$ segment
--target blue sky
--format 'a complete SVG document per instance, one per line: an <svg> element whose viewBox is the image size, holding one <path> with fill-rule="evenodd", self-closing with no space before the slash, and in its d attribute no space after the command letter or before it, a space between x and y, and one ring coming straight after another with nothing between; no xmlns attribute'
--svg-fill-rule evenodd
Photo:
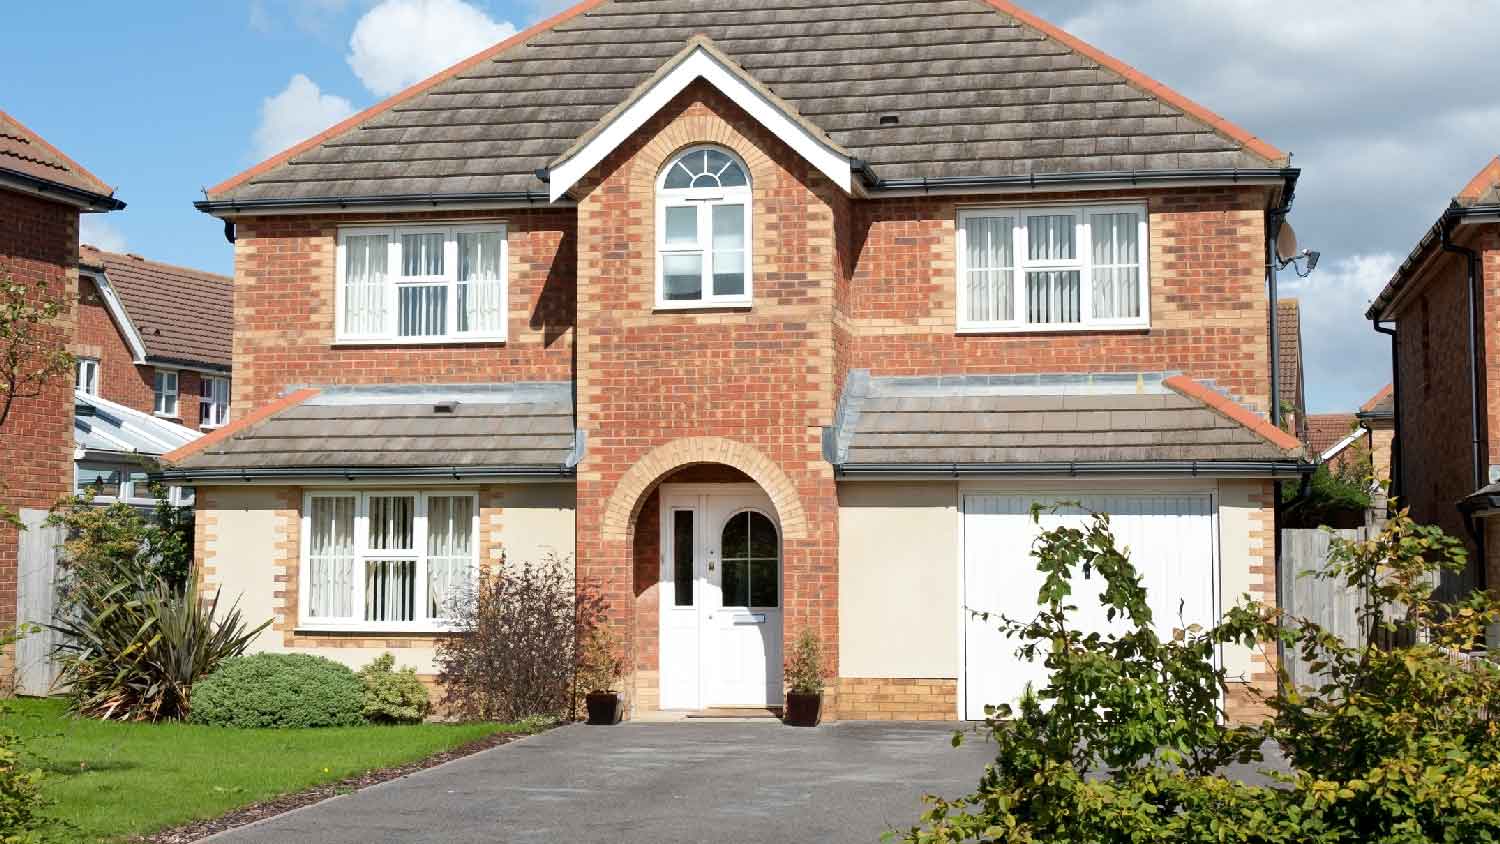
<svg viewBox="0 0 1500 844"><path fill-rule="evenodd" d="M1307 280L1288 279L1282 293L1302 299L1309 407L1315 412L1353 409L1388 381L1388 345L1362 318L1364 307L1459 187L1500 151L1500 87L1492 83L1495 44L1500 44L1500 14L1492 0L1151 0L1021 0L1022 4L1286 149L1305 170L1292 219L1304 245L1323 251L1323 266ZM215 184L351 113L564 7L564 0L229 0L131 3L73 0L66 3L14 4L6 10L7 47L0 55L0 106L117 187L127 211L87 218L86 239L99 245L228 274L233 262L219 222L191 208L201 187Z"/></svg>

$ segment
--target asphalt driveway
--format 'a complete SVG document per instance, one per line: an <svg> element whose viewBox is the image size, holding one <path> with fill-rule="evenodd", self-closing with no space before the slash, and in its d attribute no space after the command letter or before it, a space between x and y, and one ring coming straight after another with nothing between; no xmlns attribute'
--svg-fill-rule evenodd
<svg viewBox="0 0 1500 844"><path fill-rule="evenodd" d="M995 748L976 735L957 750L950 745L954 724L841 723L810 729L787 728L775 722L626 723L615 727L568 726L210 838L217 844L269 842L376 844L380 842L610 842L614 844L685 842L879 842L883 830L909 827L919 817L923 792L957 796L973 788Z"/></svg>

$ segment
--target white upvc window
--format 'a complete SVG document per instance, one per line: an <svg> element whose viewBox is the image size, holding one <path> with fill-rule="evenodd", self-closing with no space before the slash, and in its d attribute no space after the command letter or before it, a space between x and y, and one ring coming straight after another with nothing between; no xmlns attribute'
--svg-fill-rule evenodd
<svg viewBox="0 0 1500 844"><path fill-rule="evenodd" d="M99 391L99 360L94 358L78 357L77 361L75 389L87 395L97 396Z"/></svg>
<svg viewBox="0 0 1500 844"><path fill-rule="evenodd" d="M478 581L478 500L474 492L393 490L352 492L342 491L309 491L304 498L299 586L299 625L308 628L383 631L435 631L449 627L453 600Z"/></svg>
<svg viewBox="0 0 1500 844"><path fill-rule="evenodd" d="M506 341L508 323L507 246L506 227L500 223L470 225L342 228L338 233L335 337L338 342L396 344Z"/></svg>
<svg viewBox="0 0 1500 844"><path fill-rule="evenodd" d="M200 381L200 406L199 421L201 427L219 427L227 423L230 397L230 382L228 378L203 375Z"/></svg>
<svg viewBox="0 0 1500 844"><path fill-rule="evenodd" d="M751 256L751 192L747 168L738 157L718 147L694 147L674 158L657 178L657 241L656 308L664 309L747 306L752 301Z"/></svg>
<svg viewBox="0 0 1500 844"><path fill-rule="evenodd" d="M968 209L959 212L956 236L958 324L959 332L1016 332L1149 328L1149 259L1147 213L1144 204Z"/></svg>
<svg viewBox="0 0 1500 844"><path fill-rule="evenodd" d="M139 465L120 463L75 462L75 493L97 504L103 505L119 502L123 502L139 506L151 506L155 503L147 470ZM193 487L170 486L166 488L168 503L177 506L184 506L193 504Z"/></svg>
<svg viewBox="0 0 1500 844"><path fill-rule="evenodd" d="M179 417L178 372L174 370L167 370L156 368L154 374L154 415L175 419Z"/></svg>

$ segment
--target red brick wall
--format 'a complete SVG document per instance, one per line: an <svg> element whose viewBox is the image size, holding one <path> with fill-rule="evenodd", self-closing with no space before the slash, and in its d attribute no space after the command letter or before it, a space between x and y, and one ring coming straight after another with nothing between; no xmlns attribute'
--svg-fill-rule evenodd
<svg viewBox="0 0 1500 844"><path fill-rule="evenodd" d="M1405 503L1417 521L1437 525L1474 548L1455 505L1474 490L1470 421L1471 405L1466 278L1466 261L1458 255L1438 253L1428 258L1420 274L1409 283L1411 292L1395 315L1398 325L1398 356L1402 437L1400 462Z"/></svg>
<svg viewBox="0 0 1500 844"><path fill-rule="evenodd" d="M509 229L509 342L488 344L334 346L336 233L338 225L387 223L391 219L349 215L251 218L239 223L236 242L234 367L231 412L234 419L278 397L289 384L438 383L565 380L571 376L576 257L572 210L566 209L403 215L402 221L505 220Z"/></svg>
<svg viewBox="0 0 1500 844"><path fill-rule="evenodd" d="M153 376L151 367L137 366L125 336L118 327L92 281L86 277L80 281L77 346L75 350L78 355L100 360L99 395L108 400L148 413L153 409Z"/></svg>
<svg viewBox="0 0 1500 844"><path fill-rule="evenodd" d="M1194 377L1212 379L1244 403L1264 413L1269 409L1269 344L1264 266L1264 187L1037 195L1023 198L943 197L859 203L852 229L854 366L882 375L957 373L1091 372L1181 370ZM1132 331L957 335L955 225L960 206L1070 202L1143 201L1147 203L1150 246L1151 329Z"/></svg>
<svg viewBox="0 0 1500 844"><path fill-rule="evenodd" d="M23 507L47 508L72 486L72 375L66 374L46 384L40 396L17 400L0 432L0 505L16 511ZM48 297L60 299L68 306L64 315L48 333L58 349L70 345L76 328L78 213L75 209L22 194L0 191L0 275L35 289L45 283ZM18 533L9 525L0 521L0 628L15 622Z"/></svg>
<svg viewBox="0 0 1500 844"><path fill-rule="evenodd" d="M578 479L578 557L580 578L601 584L626 636L654 620L655 577L636 578L636 562L650 551L649 500L656 481L687 462L705 462L703 452L679 443L710 437L749 474L778 477L767 491L776 503L784 526L784 613L787 638L806 625L817 627L832 653L836 653L836 502L831 469L821 456L819 427L831 421L835 395L833 317L835 297L834 186L717 92L699 83L689 87L600 165L579 192L579 298L578 417L591 439ZM655 313L654 200L656 174L684 146L714 142L737 152L751 170L754 303L751 308ZM653 661L649 642L626 641L631 664L644 671ZM621 535L612 535L610 526L620 506L630 515ZM626 474L645 464L652 478Z"/></svg>

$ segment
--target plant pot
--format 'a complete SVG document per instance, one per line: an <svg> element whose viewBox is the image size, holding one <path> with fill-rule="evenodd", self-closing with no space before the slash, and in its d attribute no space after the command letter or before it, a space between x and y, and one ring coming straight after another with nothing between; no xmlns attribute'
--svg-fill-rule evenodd
<svg viewBox="0 0 1500 844"><path fill-rule="evenodd" d="M623 702L621 696L615 692L594 692L586 694L587 723L593 725L611 725L618 724L622 718L623 708Z"/></svg>
<svg viewBox="0 0 1500 844"><path fill-rule="evenodd" d="M786 694L784 714L784 723L791 726L798 726L809 727L817 726L820 720L822 696L821 692L797 692L793 691Z"/></svg>

